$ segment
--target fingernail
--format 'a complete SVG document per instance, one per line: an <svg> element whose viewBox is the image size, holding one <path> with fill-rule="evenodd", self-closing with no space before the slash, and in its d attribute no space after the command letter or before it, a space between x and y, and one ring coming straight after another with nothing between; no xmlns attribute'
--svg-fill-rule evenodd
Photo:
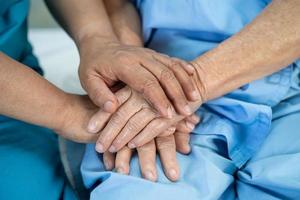
<svg viewBox="0 0 300 200"><path fill-rule="evenodd" d="M190 153L191 152L191 148L188 144L187 146L183 148L186 150L184 150L186 154Z"/></svg>
<svg viewBox="0 0 300 200"><path fill-rule="evenodd" d="M116 170L118 173L125 174L125 169L124 171L123 167L118 167Z"/></svg>
<svg viewBox="0 0 300 200"><path fill-rule="evenodd" d="M129 141L128 146L131 150L132 149L136 148L136 145L134 143L130 142Z"/></svg>
<svg viewBox="0 0 300 200"><path fill-rule="evenodd" d="M177 174L176 170L172 169L170 169L168 173L170 178L173 180L176 180L177 178Z"/></svg>
<svg viewBox="0 0 300 200"><path fill-rule="evenodd" d="M167 112L167 118L171 119L173 116L173 111L172 107L168 107Z"/></svg>
<svg viewBox="0 0 300 200"><path fill-rule="evenodd" d="M113 144L109 149L109 152L114 153L118 150L116 148Z"/></svg>
<svg viewBox="0 0 300 200"><path fill-rule="evenodd" d="M195 125L187 121L186 122L186 126L192 131L195 127Z"/></svg>
<svg viewBox="0 0 300 200"><path fill-rule="evenodd" d="M153 181L155 181L155 177L153 173L150 171L146 171L145 174L144 174L146 179Z"/></svg>
<svg viewBox="0 0 300 200"><path fill-rule="evenodd" d="M194 101L195 100L199 100L200 99L200 95L198 91L196 90L194 90L191 94L191 95Z"/></svg>
<svg viewBox="0 0 300 200"><path fill-rule="evenodd" d="M192 118L193 122L196 124L200 122L200 117L196 115L193 115Z"/></svg>
<svg viewBox="0 0 300 200"><path fill-rule="evenodd" d="M168 128L168 129L170 132L174 132L176 129L176 127L172 127L174 126Z"/></svg>
<svg viewBox="0 0 300 200"><path fill-rule="evenodd" d="M187 105L184 106L184 111L185 111L187 115L191 115L192 113L192 112L191 108Z"/></svg>
<svg viewBox="0 0 300 200"><path fill-rule="evenodd" d="M90 120L88 124L87 129L89 133L96 133L97 131L97 121Z"/></svg>
<svg viewBox="0 0 300 200"><path fill-rule="evenodd" d="M194 69L193 65L189 64L187 66L188 70L192 73L194 73L195 69Z"/></svg>
<svg viewBox="0 0 300 200"><path fill-rule="evenodd" d="M112 101L108 101L104 103L103 109L107 112L112 112L114 107L114 105Z"/></svg>
<svg viewBox="0 0 300 200"><path fill-rule="evenodd" d="M96 146L96 151L100 153L104 153L104 147L101 143L97 143Z"/></svg>

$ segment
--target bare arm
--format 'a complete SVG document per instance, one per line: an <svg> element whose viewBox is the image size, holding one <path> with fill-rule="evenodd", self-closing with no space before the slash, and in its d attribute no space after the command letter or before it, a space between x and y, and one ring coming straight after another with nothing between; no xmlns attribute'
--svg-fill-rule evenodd
<svg viewBox="0 0 300 200"><path fill-rule="evenodd" d="M0 98L0 113L6 115L36 124L56 129L61 125L62 120L60 119L64 112L64 108L67 102L67 95L62 91L51 84L31 69L13 60L1 53L0 56L0 89L1 93Z"/></svg>
<svg viewBox="0 0 300 200"><path fill-rule="evenodd" d="M199 57L192 62L197 72L193 75L193 80L197 85L197 87L203 99L189 104L194 112L201 104L209 100L219 97L252 81L273 73L283 68L300 57L300 1L296 0L274 0L257 18L237 34L223 42L217 47ZM157 119L148 124L146 128L129 143L131 147L141 146L157 135L161 130L182 119L184 117L177 114L172 120L164 119L163 123ZM160 123L160 129L153 131Z"/></svg>
<svg viewBox="0 0 300 200"><path fill-rule="evenodd" d="M57 19L74 39L79 49L80 57L79 77L83 87L96 105L111 113L117 109L118 105L117 99L110 89L114 85L119 81L121 81L143 94L146 99L149 100L161 115L170 118L174 112L174 107L178 113L185 115L191 114L191 110L187 104L188 100L195 100L199 98L196 88L191 84L187 73L177 77L175 68L170 69L170 65L178 64L188 67L187 63L183 61L175 63L171 58L148 49L135 46L129 46L119 42L110 22L102 0L91 0L87 2L80 0L46 0L49 8Z"/></svg>
<svg viewBox="0 0 300 200"><path fill-rule="evenodd" d="M67 94L53 85L30 68L0 53L0 89L1 93L0 98L0 114L12 117L23 121L53 129L59 132L64 137L80 142L89 142L95 140L98 135L88 133L85 127L91 117L98 109L97 107L90 102L87 98L83 96Z"/></svg>
<svg viewBox="0 0 300 200"><path fill-rule="evenodd" d="M107 14L102 0L89 0L88 2L80 0L71 0L73 1L65 0L45 0L46 3L51 12L56 19L69 34L74 40L77 45L80 45L83 39L87 37L92 37L96 35L105 39L110 40L117 40L115 32L114 32Z"/></svg>
<svg viewBox="0 0 300 200"><path fill-rule="evenodd" d="M114 31L119 40L124 44L138 46L143 46L143 42L140 18L135 7L127 0L104 0L105 6L110 20Z"/></svg>
<svg viewBox="0 0 300 200"><path fill-rule="evenodd" d="M252 81L273 73L285 67L300 57L300 1L296 0L274 0L255 20L238 33L222 43L217 47L198 58L193 62L198 72L200 82L199 89L205 101L218 97L238 88L243 85Z"/></svg>

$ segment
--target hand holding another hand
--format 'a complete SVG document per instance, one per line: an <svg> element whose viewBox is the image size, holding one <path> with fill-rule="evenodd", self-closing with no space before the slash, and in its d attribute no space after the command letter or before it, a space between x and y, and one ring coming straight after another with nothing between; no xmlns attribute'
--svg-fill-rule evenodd
<svg viewBox="0 0 300 200"><path fill-rule="evenodd" d="M189 75L194 74L194 68L189 64L184 61L166 56L149 49L141 47L124 45L115 40L108 39L101 37L92 36L83 38L79 46L80 54L80 60L79 74L82 85L94 103L103 109L104 111L112 113L117 109L119 103L110 88L120 81L142 94L161 115L165 117L171 118L175 112L174 107L178 113L187 116L193 113L188 105L188 101L195 101L200 99L200 95L196 87L191 80Z"/></svg>

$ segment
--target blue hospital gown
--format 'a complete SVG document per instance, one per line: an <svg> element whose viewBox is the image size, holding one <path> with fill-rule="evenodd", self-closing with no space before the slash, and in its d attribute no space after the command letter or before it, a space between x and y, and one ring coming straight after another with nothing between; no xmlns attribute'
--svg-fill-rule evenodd
<svg viewBox="0 0 300 200"><path fill-rule="evenodd" d="M186 199L190 200L203 199L300 199L300 135L299 130L300 126L299 63L298 61L271 75L255 81L217 99L205 103L197 112L203 119L201 123L196 126L191 137L192 152L188 155L177 154L181 170L181 178L177 183L171 183L164 175L158 158L157 165L159 169L159 179L156 184L141 178L136 154L131 162L130 176L105 171L102 161L102 156L96 153L93 144L88 145L81 169L84 181L87 188L91 189L91 199L115 199L146 200L150 199L179 200ZM217 0L171 0L141 0L135 2L137 8L140 12L146 46L157 51L186 60L192 60L214 47L239 31L250 22L268 5L269 1L257 0L246 1L240 0L229 0L225 1Z"/></svg>

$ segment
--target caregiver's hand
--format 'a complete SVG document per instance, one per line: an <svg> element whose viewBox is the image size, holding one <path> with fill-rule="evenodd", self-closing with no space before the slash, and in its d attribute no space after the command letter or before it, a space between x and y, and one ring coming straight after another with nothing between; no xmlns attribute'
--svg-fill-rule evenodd
<svg viewBox="0 0 300 200"><path fill-rule="evenodd" d="M193 101L198 100L200 96L196 88L193 84L188 73L192 74L195 69L185 62L178 59L174 59L158 53L146 48L133 46L124 45L115 40L110 39L98 36L90 36L80 40L79 50L80 50L80 60L79 74L82 85L94 103L102 108L107 112L114 112L119 105L119 103L109 87L121 81L141 93L153 106L162 116L170 118L174 115L173 105L176 111L186 116L193 113L188 105L188 100Z"/></svg>
<svg viewBox="0 0 300 200"><path fill-rule="evenodd" d="M157 181L156 156L156 151L158 151L165 175L172 181L176 181L180 176L180 171L176 157L176 150L181 153L185 154L189 153L191 149L189 144L190 136L190 130L186 129L181 132L181 131L176 130L174 134L174 129L169 129L160 134L166 136L160 136L151 141L143 146L137 148L138 155L141 172L142 176L147 179L151 181ZM103 155L103 161L106 169L111 171L114 167L118 173L129 174L130 168L130 162L132 154L132 150L126 146L116 153L105 152ZM197 120L193 120L193 126L200 121L194 116ZM187 120L184 120L179 123L185 124Z"/></svg>
<svg viewBox="0 0 300 200"><path fill-rule="evenodd" d="M61 119L61 123L53 128L56 133L65 138L73 141L86 143L89 142L95 142L100 135L90 133L85 129L90 119L99 109L90 99L87 95L79 95L69 94L65 93L66 98L65 99L65 104L64 108L61 112L57 118Z"/></svg>
<svg viewBox="0 0 300 200"><path fill-rule="evenodd" d="M109 88L117 82L121 81L143 94L144 96L162 116L167 116L171 117L173 112L173 106L180 114L187 115L193 114L187 104L187 99L192 100L200 99L199 94L190 81L188 74L182 72L184 67L188 71L193 72L193 67L182 61L175 60L151 50L140 47L122 45L124 41L120 42L112 26L104 5L102 0L91 0L87 3L81 0L72 0L71 5L69 0L47 0L46 2L51 11L58 21L66 30L74 40L80 52L80 61L79 74L82 85L92 99L94 103L108 112L113 112L118 108L118 103L116 98ZM170 66L173 66L171 71ZM128 42L132 45L134 43Z"/></svg>
<svg viewBox="0 0 300 200"><path fill-rule="evenodd" d="M4 115L30 123L55 130L64 137L79 142L91 142L96 141L98 135L89 133L86 129L89 120L93 114L97 112L100 109L89 100L88 96L84 96L68 94L55 86L41 76L30 68L16 61L0 52L0 90L2 95L0 95L0 114Z"/></svg>

